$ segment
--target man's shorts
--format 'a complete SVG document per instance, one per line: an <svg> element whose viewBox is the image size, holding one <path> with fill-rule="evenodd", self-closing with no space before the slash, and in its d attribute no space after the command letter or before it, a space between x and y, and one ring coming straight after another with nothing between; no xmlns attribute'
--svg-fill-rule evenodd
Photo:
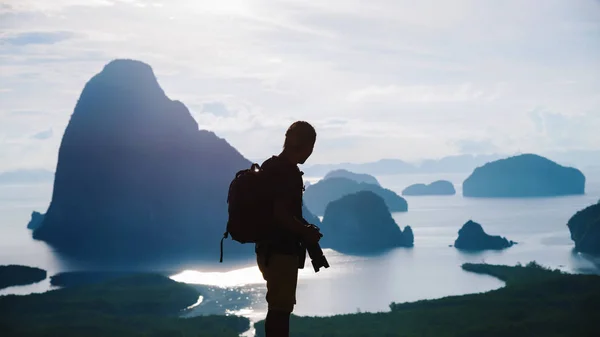
<svg viewBox="0 0 600 337"><path fill-rule="evenodd" d="M260 270L267 283L267 291L266 298L269 310L274 310L287 312L291 313L296 303L296 291L298 276L298 269L299 257L296 255L292 255L272 253L269 257L268 264L265 264L265 260L266 254L262 253L257 253L257 263Z"/></svg>

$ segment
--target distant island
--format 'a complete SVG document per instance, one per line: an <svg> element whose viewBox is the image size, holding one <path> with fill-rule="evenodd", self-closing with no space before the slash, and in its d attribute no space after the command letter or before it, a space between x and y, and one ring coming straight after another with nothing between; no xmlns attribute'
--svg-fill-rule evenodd
<svg viewBox="0 0 600 337"><path fill-rule="evenodd" d="M463 182L463 196L470 197L544 197L570 195L584 194L585 188L585 177L582 172L574 168L564 167L552 161L540 156L532 154L524 154L488 163L478 168Z"/></svg>
<svg viewBox="0 0 600 337"><path fill-rule="evenodd" d="M443 180L439 180L427 185L425 184L414 184L409 186L402 191L402 195L411 196L416 196L439 195L455 195L456 193L454 186L451 182Z"/></svg>
<svg viewBox="0 0 600 337"><path fill-rule="evenodd" d="M316 177L322 177L331 171L342 169L357 173L364 173L374 175L389 175L419 173L445 173L470 172L475 168L488 162L502 158L500 154L485 155L481 155L459 154L461 155L452 155L437 159L427 159L417 163L408 162L399 159L385 158L373 162L353 163L348 162L333 164L318 164L306 166L303 170L307 176Z"/></svg>
<svg viewBox="0 0 600 337"><path fill-rule="evenodd" d="M113 336L117 337L134 336L169 336L236 337L251 327L248 318L233 316L203 316L188 318L177 317L199 301L201 294L191 286L173 281L167 277L156 274L142 273L107 279L89 284L83 284L38 294L19 296L14 295L0 296L0 325L4 336L30 336L34 337L51 336Z"/></svg>
<svg viewBox="0 0 600 337"><path fill-rule="evenodd" d="M33 211L31 217L30 221L27 226L28 229L30 229L34 230L38 228L42 225L44 217L43 214L40 213L36 211Z"/></svg>
<svg viewBox="0 0 600 337"><path fill-rule="evenodd" d="M575 250L581 252L592 254L600 254L600 200L599 203L590 206L584 209L579 211L570 218L567 225L571 234L571 238L575 244Z"/></svg>
<svg viewBox="0 0 600 337"><path fill-rule="evenodd" d="M493 276L505 282L507 286L487 292L402 303L391 302L389 312L344 314L325 317L301 317L292 315L290 336L309 336L313 337L344 336L354 337L365 336L429 336L442 337L473 336L502 336L519 337L542 336L564 337L583 336L595 336L597 329L597 318L600 314L600 276L590 275L569 274L546 268L534 262L525 265L509 266L467 263L461 267L464 271L472 273ZM255 324L258 337L264 337L264 319ZM440 279L435 282L445 282Z"/></svg>
<svg viewBox="0 0 600 337"><path fill-rule="evenodd" d="M410 162L399 159L385 158L376 161L366 162L346 162L331 164L318 164L308 165L302 169L308 177L322 177L332 170L342 169L358 173L364 173L374 175L420 174L441 173L466 173L471 172L476 168L482 166L487 163L513 156L519 155L522 153L504 153L502 154L481 154L477 155L469 154L463 154L451 155L440 158L425 159L420 161ZM574 166L582 168L589 167L600 167L600 150L584 151L569 150L571 151L554 151L541 154L547 158L564 163L570 166Z"/></svg>
<svg viewBox="0 0 600 337"><path fill-rule="evenodd" d="M353 180L359 183L366 183L375 185L380 186L380 184L377 179L373 176L368 174L362 173L356 173L343 169L337 169L327 173L323 179L334 178L345 178Z"/></svg>
<svg viewBox="0 0 600 337"><path fill-rule="evenodd" d="M408 210L408 205L405 199L398 195L394 192L377 185L364 183L359 183L353 180L345 178L328 178L320 181L306 188L304 195L304 201L307 208L316 215L323 215L328 204L333 201L338 199L346 195L355 193L361 191L370 191L382 197L390 212L404 212Z"/></svg>
<svg viewBox="0 0 600 337"><path fill-rule="evenodd" d="M413 164L397 159L392 159L386 158L374 162L362 163L347 163L349 162L334 164L317 164L304 167L303 170L306 176L319 177L323 177L329 172L341 169L357 173L364 173L374 175L384 175L404 173L414 173L416 170Z"/></svg>
<svg viewBox="0 0 600 337"><path fill-rule="evenodd" d="M360 191L343 197L328 204L323 219L322 228L323 238L320 245L345 253L365 253L381 251L396 247L412 247L414 240L412 230L408 225L403 232L395 222L383 199L372 191Z"/></svg>
<svg viewBox="0 0 600 337"><path fill-rule="evenodd" d="M195 256L201 258L211 256L218 260L219 240L225 230L227 219L227 197L228 187L236 172L252 165L236 149L210 131L200 130L197 123L183 103L169 99L159 84L150 65L134 60L114 60L108 64L85 85L64 133L59 150L52 200L41 224L34 229L32 237L46 242L60 253L80 258L119 261L151 260L167 255ZM253 256L253 247L226 240L225 258Z"/></svg>
<svg viewBox="0 0 600 337"><path fill-rule="evenodd" d="M47 278L47 272L44 270L39 268L17 265L4 265L0 267L0 289L15 286L19 286L33 284L39 282Z"/></svg>
<svg viewBox="0 0 600 337"><path fill-rule="evenodd" d="M489 235L485 232L480 224L470 220L462 226L458 233L458 238L455 240L454 247L458 249L474 251L485 250L499 250L511 247L516 242L510 241L503 237Z"/></svg>

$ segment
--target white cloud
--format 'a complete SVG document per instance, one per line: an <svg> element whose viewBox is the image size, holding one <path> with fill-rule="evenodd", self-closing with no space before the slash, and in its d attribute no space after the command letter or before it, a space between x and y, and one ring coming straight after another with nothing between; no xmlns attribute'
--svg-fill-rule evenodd
<svg viewBox="0 0 600 337"><path fill-rule="evenodd" d="M460 152L466 154L492 154L497 153L498 149L492 142L490 139L463 139L456 142L456 145L460 148Z"/></svg>
<svg viewBox="0 0 600 337"><path fill-rule="evenodd" d="M53 130L54 129L50 128L49 129L41 131L31 136L31 138L39 140L45 140L53 137Z"/></svg>
<svg viewBox="0 0 600 337"><path fill-rule="evenodd" d="M355 0L313 1L287 0L158 1L124 0L12 0L0 7L0 28L4 37L35 33L42 36L65 37L52 44L0 44L0 163L54 167L60 138L85 82L113 58L136 58L152 65L166 94L187 104L200 126L216 131L250 158L263 158L280 149L287 124L297 118L312 121L318 129L320 142L311 162L362 161L384 157L415 159L485 149L487 140L501 152L530 151L596 147L600 140L596 127L600 118L600 5L594 0L558 1L482 1L478 0L440 1L376 0L367 2ZM40 143L27 137L51 127L55 136ZM536 108L543 112L544 127L536 126L531 114ZM202 108L208 103L223 105L220 114ZM550 112L564 117L554 129L547 127L555 117ZM23 116L21 112L41 112Z"/></svg>
<svg viewBox="0 0 600 337"><path fill-rule="evenodd" d="M87 6L91 7L100 6L108 6L113 4L113 1L107 0L54 0L50 1L46 0L6 0L1 8L7 12L32 12L39 11L47 13L55 12L64 10L66 8L74 6Z"/></svg>
<svg viewBox="0 0 600 337"><path fill-rule="evenodd" d="M498 90L491 92L485 92L481 87L477 88L470 83L463 83L465 84L433 86L419 85L398 86L394 85L384 86L372 86L350 93L349 100L352 102L365 102L384 99L391 100L395 102L420 103L451 102L461 102L481 100L492 100L497 99L500 93Z"/></svg>

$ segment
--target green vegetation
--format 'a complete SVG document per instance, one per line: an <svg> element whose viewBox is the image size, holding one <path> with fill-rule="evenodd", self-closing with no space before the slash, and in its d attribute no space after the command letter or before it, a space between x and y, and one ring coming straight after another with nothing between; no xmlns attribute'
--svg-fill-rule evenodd
<svg viewBox="0 0 600 337"><path fill-rule="evenodd" d="M493 276L507 283L507 286L509 286L532 283L538 283L566 276L578 276L565 273L559 270L552 270L539 265L537 262L533 261L524 266L518 263L515 267L499 265L479 264L466 263L462 266L463 270L475 273Z"/></svg>
<svg viewBox="0 0 600 337"><path fill-rule="evenodd" d="M130 276L135 274L135 272L108 272L86 271L76 271L74 272L65 272L59 273L50 277L50 281L51 285L61 287L67 287L80 286L101 283L110 280L122 277Z"/></svg>
<svg viewBox="0 0 600 337"><path fill-rule="evenodd" d="M236 337L249 328L249 320L243 317L227 316L207 316L185 319L177 317L184 309L196 303L200 295L193 287L173 281L166 277L154 274L137 274L97 283L24 296L9 295L0 297L0 330L3 336L126 336L162 337L175 336L179 337L194 336Z"/></svg>
<svg viewBox="0 0 600 337"><path fill-rule="evenodd" d="M598 335L596 322L600 319L600 277L593 275L574 275L544 268L534 262L524 266L511 267L481 264L466 264L462 266L467 271L495 276L506 282L506 287L485 293L449 297L433 300L425 300L402 304L392 303L390 307L391 311L386 313L364 313L341 315L329 317L303 317L293 316L291 322L291 337L381 336L386 337L434 337L501 337L540 336L549 337L568 336L589 337ZM264 336L264 320L256 324L257 336Z"/></svg>
<svg viewBox="0 0 600 337"><path fill-rule="evenodd" d="M7 265L5 266L0 266L0 289L6 288L11 286L26 285L36 283L46 279L47 275L46 271L38 268L25 266L15 265Z"/></svg>

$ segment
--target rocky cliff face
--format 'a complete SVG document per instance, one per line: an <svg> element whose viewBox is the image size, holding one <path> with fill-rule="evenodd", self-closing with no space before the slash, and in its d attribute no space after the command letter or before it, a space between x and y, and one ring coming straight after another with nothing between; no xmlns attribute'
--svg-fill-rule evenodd
<svg viewBox="0 0 600 337"><path fill-rule="evenodd" d="M600 254L600 200L599 203L590 206L584 209L579 211L570 218L567 225L571 234L571 238L575 244L575 250L591 254Z"/></svg>
<svg viewBox="0 0 600 337"><path fill-rule="evenodd" d="M321 245L341 252L357 254L379 252L396 247L412 247L414 239L411 227L407 226L403 232L394 220L383 199L372 191L360 191L345 196L328 204L326 209L321 228L324 235L321 241Z"/></svg>
<svg viewBox="0 0 600 337"><path fill-rule="evenodd" d="M34 237L47 242L60 251L73 255L106 258L123 258L184 253L198 254L211 252L218 260L218 242L225 228L227 216L226 200L229 183L237 171L250 166L250 162L224 140L209 131L201 130L182 102L170 100L159 85L150 66L141 62L130 60L115 60L107 65L85 85L64 134L60 147L51 203L41 226L34 231ZM230 252L242 253L253 249L248 245L231 245Z"/></svg>
<svg viewBox="0 0 600 337"><path fill-rule="evenodd" d="M470 220L458 231L459 236L455 241L454 246L459 249L471 251L490 250L499 250L511 247L516 242L510 241L503 237L489 235L485 232L480 224Z"/></svg>

